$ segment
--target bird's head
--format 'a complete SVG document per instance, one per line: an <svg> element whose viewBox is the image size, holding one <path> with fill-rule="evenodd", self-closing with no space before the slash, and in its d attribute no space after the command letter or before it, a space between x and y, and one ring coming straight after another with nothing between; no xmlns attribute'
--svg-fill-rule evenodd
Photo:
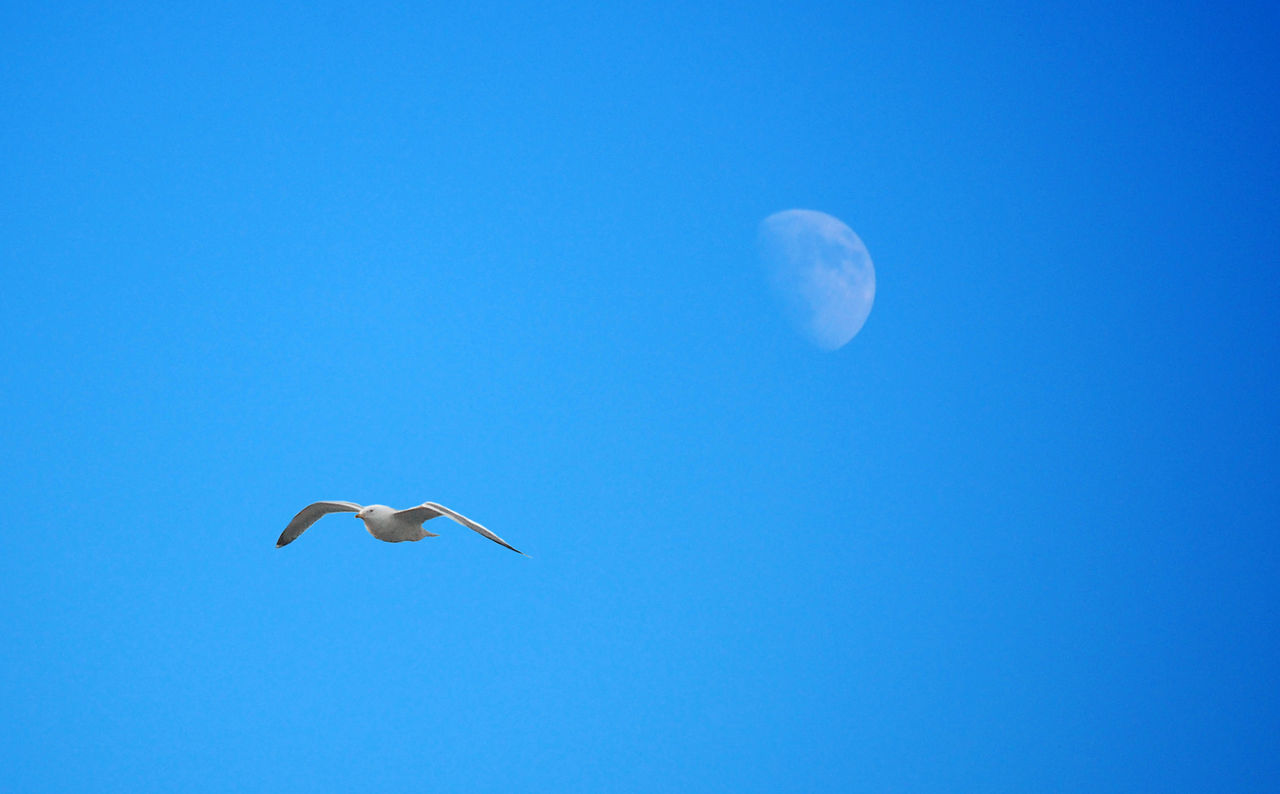
<svg viewBox="0 0 1280 794"><path fill-rule="evenodd" d="M371 505L364 507L354 515L358 518L365 519L373 518L394 512L391 508L383 505Z"/></svg>

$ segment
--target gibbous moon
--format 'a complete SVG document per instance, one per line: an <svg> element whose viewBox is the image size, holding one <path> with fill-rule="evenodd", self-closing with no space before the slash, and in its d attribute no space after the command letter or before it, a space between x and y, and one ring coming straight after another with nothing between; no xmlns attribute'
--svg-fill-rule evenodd
<svg viewBox="0 0 1280 794"><path fill-rule="evenodd" d="M849 342L863 326L871 310L875 295L875 275L873 265L863 241L839 219L818 211L794 209L773 214L763 220L759 227L758 240L761 257L775 292L783 302L790 318L803 335L820 348L834 350Z"/></svg>

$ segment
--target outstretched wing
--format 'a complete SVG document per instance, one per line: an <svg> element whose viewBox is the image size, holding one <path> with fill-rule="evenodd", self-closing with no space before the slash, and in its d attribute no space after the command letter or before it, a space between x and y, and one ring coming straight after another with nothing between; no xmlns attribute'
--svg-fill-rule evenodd
<svg viewBox="0 0 1280 794"><path fill-rule="evenodd" d="M526 555L480 524L452 510L437 503L425 502L420 506L396 512L397 517L405 518L415 522L426 521L439 516L444 516L519 554Z"/></svg>
<svg viewBox="0 0 1280 794"><path fill-rule="evenodd" d="M278 539L276 547L280 548L292 542L320 518L327 514L337 512L357 512L362 509L360 505L352 502L342 501L320 501L307 506L293 518Z"/></svg>
<svg viewBox="0 0 1280 794"><path fill-rule="evenodd" d="M420 506L403 510L397 511L393 514L394 516L408 521L411 523L418 523L427 521L439 516L444 515L444 513L432 507L428 503Z"/></svg>

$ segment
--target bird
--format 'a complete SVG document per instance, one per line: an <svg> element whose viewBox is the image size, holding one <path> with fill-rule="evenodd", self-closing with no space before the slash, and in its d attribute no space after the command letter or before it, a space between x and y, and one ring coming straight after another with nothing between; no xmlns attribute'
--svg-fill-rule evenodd
<svg viewBox="0 0 1280 794"><path fill-rule="evenodd" d="M440 516L444 516L519 554L526 555L480 524L438 503L427 502L415 507L399 510L383 505L362 506L348 501L317 501L302 509L290 522L279 537L275 547L280 548L292 542L324 515L341 512L353 513L364 522L365 528L374 538L391 543L420 540L427 537L439 536L422 528L424 522Z"/></svg>

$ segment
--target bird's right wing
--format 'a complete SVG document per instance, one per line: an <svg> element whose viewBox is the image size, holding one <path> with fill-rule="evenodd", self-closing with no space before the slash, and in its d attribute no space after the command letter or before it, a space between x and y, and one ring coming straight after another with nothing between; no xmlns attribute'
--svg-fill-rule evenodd
<svg viewBox="0 0 1280 794"><path fill-rule="evenodd" d="M352 502L342 501L319 501L305 507L293 518L278 539L276 547L280 548L292 542L320 518L327 514L337 512L357 512L361 510L361 505Z"/></svg>
<svg viewBox="0 0 1280 794"><path fill-rule="evenodd" d="M402 511L398 511L395 515L424 521L439 516L444 516L519 554L528 557L524 553L509 544L490 530L476 522L442 505L432 502L426 502L419 506Z"/></svg>

